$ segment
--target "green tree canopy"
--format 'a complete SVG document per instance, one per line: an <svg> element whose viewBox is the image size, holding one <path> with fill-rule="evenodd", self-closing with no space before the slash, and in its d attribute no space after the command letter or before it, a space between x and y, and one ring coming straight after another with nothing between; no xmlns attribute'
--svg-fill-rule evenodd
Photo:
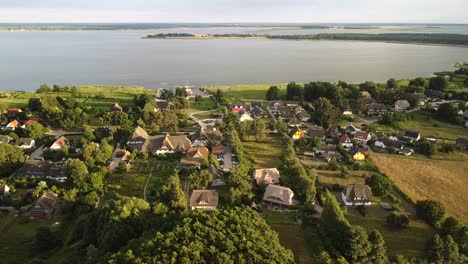
<svg viewBox="0 0 468 264"><path fill-rule="evenodd" d="M281 246L277 235L256 212L246 207L237 207L232 209L214 211L210 213L198 211L191 212L183 219L181 224L167 232L158 232L140 239L131 244L129 248L120 251L109 258L108 263L124 264L143 263L151 264L156 263L277 263L286 264L295 262L292 252Z"/></svg>

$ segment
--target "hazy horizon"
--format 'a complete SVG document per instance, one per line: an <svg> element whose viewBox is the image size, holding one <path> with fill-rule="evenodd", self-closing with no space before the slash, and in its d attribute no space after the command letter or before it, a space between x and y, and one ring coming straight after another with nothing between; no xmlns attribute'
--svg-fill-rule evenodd
<svg viewBox="0 0 468 264"><path fill-rule="evenodd" d="M122 0L103 0L99 1L85 0L81 1L59 0L45 0L41 1L29 0L20 1L8 0L0 0L0 23L363 23L434 24L468 24L468 1L462 0L414 0L410 1L400 0L356 0L352 1L346 0L257 0L245 1L231 0L196 0L187 2L182 0L136 0L132 1Z"/></svg>

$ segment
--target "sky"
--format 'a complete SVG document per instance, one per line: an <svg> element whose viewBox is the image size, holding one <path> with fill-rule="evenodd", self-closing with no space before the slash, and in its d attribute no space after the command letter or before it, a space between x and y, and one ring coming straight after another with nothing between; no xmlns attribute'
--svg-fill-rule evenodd
<svg viewBox="0 0 468 264"><path fill-rule="evenodd" d="M291 23L295 22L326 23L452 23L468 23L468 0L72 0L0 0L0 23L45 23L76 22L262 22Z"/></svg>

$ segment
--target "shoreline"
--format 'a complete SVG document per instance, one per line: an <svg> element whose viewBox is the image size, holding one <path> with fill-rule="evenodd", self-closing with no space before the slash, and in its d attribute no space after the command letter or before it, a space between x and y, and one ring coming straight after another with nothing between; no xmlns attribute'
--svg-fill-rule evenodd
<svg viewBox="0 0 468 264"><path fill-rule="evenodd" d="M336 41L359 42L375 42L379 43L402 44L422 45L427 46L440 46L453 47L468 48L468 44L461 44L430 42L409 41L401 40L389 40L367 39L350 39L328 38L304 38L298 37L296 38L289 36L282 37L273 35L273 36L268 35L260 36L225 36L203 35L196 35L194 36L166 36L162 37L150 36L141 37L141 39L150 40L165 40L163 39L172 40L218 40L240 39L251 40L249 39L258 40L280 40L303 41Z"/></svg>

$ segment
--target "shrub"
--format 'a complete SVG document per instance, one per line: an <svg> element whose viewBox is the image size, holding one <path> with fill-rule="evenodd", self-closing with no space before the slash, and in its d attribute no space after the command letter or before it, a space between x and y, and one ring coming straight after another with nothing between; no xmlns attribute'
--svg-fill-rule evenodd
<svg viewBox="0 0 468 264"><path fill-rule="evenodd" d="M409 224L409 218L407 215L401 214L391 213L393 214L388 215L386 221L389 226L396 228L406 228Z"/></svg>
<svg viewBox="0 0 468 264"><path fill-rule="evenodd" d="M418 217L433 225L435 224L442 219L445 213L445 209L444 207L440 202L431 200L423 200L421 201L417 201L416 206L416 213Z"/></svg>

